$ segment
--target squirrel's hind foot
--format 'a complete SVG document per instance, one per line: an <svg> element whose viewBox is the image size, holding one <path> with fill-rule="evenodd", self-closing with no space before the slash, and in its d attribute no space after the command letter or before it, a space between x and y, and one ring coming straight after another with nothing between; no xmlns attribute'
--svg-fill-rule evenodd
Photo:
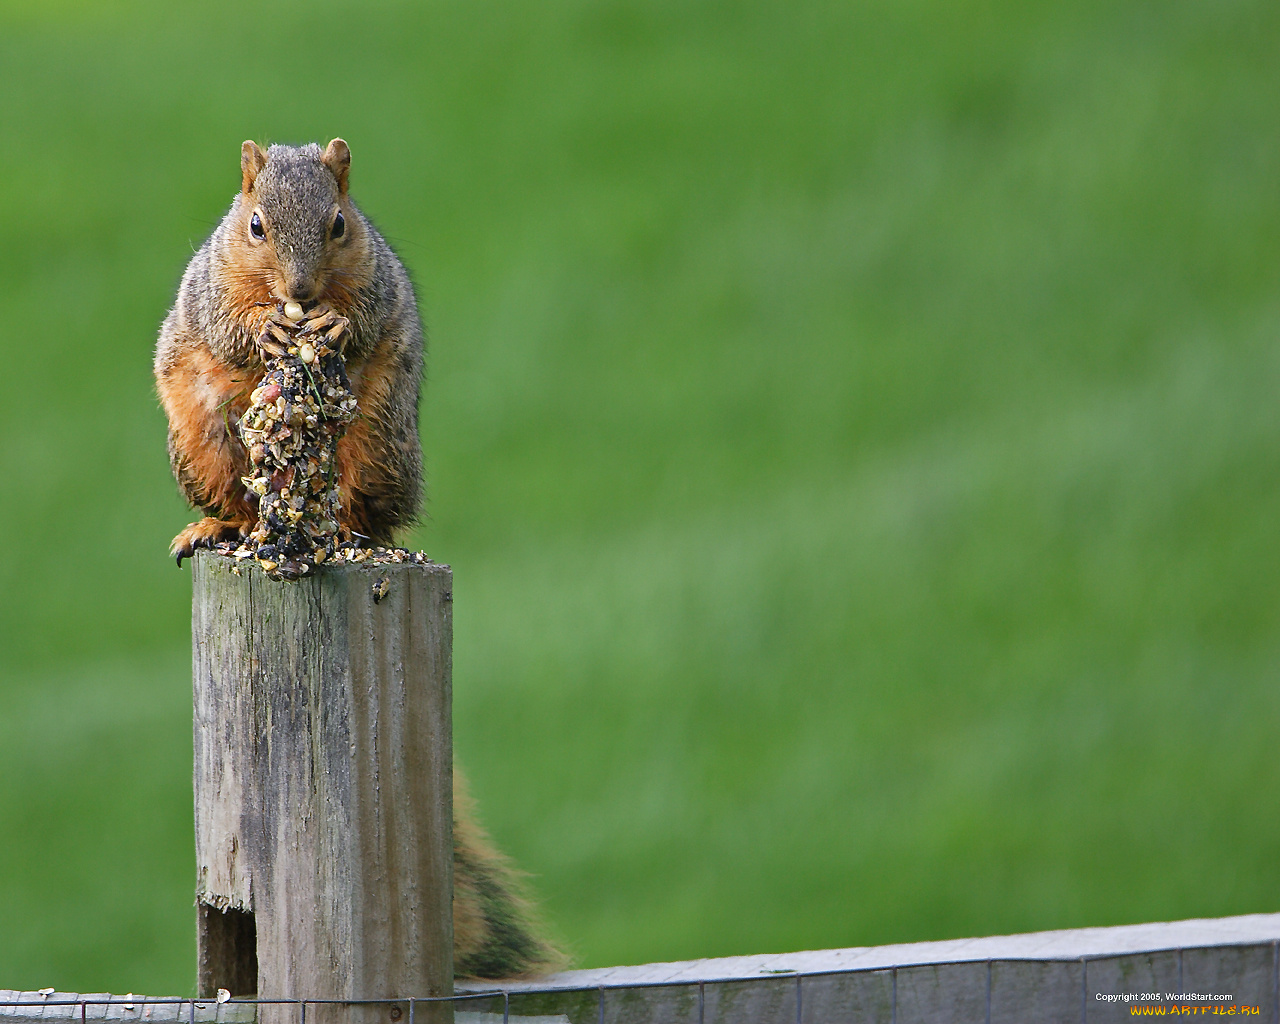
<svg viewBox="0 0 1280 1024"><path fill-rule="evenodd" d="M199 521L191 524L176 536L171 545L170 554L175 558L177 565L181 567L183 558L192 557L197 548L209 548L222 541L240 540L245 534L240 524L210 517L205 517Z"/></svg>

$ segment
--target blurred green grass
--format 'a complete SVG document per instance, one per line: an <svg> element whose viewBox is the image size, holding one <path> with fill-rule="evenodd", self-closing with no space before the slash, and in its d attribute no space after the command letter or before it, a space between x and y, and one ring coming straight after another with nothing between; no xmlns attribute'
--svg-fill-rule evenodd
<svg viewBox="0 0 1280 1024"><path fill-rule="evenodd" d="M187 258L231 202L241 141L349 140L354 192L415 273L432 339L422 425L429 469L428 518L411 540L456 569L456 745L495 837L534 877L552 923L584 966L1276 910L1279 576L1280 8L1263 2L803 3L228 3L211 7L58 1L37 8L0 3L0 238L0 537L0 986L181 993L193 986L187 579L163 555L187 516L169 478L149 367L154 335Z"/></svg>

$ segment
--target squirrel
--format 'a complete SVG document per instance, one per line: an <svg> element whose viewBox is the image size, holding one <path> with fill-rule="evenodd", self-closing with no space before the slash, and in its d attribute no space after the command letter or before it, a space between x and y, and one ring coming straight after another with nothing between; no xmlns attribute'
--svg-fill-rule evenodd
<svg viewBox="0 0 1280 1024"><path fill-rule="evenodd" d="M249 457L235 429L265 371L256 340L277 303L321 301L350 320L351 335L344 352L346 368L361 414L337 444L338 483L342 498L338 528L376 545L389 545L393 532L416 521L421 500L422 464L418 425L418 402L423 363L423 334L408 273L384 240L348 196L349 147L336 138L326 148L273 146L265 153L251 140L241 150L242 187L229 212L193 257L184 273L174 306L161 325L154 366L158 391L169 420L169 458L182 495L207 515L175 536L171 549L179 564L197 548L247 536L257 522L256 498L240 481L249 470Z"/></svg>
<svg viewBox="0 0 1280 1024"><path fill-rule="evenodd" d="M241 147L241 189L229 211L187 265L172 309L161 324L154 362L157 391L169 419L168 451L181 494L207 515L175 536L170 552L180 564L198 548L247 537L258 521L257 497L241 483L251 462L236 428L265 372L257 338L280 303L320 303L351 322L343 357L360 414L336 444L340 530L373 545L390 545L395 531L415 522L421 502L422 462L417 413L425 347L414 292L406 269L347 194L351 150L337 137L325 147L272 145L265 153L253 140ZM561 955L538 934L515 872L478 825L461 776L455 771L454 876L454 958L457 977L504 978L547 971L563 963Z"/></svg>

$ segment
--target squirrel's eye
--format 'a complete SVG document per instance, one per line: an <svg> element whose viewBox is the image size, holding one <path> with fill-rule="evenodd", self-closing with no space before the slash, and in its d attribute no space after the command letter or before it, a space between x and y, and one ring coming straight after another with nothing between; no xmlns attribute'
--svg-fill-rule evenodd
<svg viewBox="0 0 1280 1024"><path fill-rule="evenodd" d="M336 213L331 232L331 237L336 239L342 237L345 231L345 221L342 213L340 210Z"/></svg>
<svg viewBox="0 0 1280 1024"><path fill-rule="evenodd" d="M251 217L250 226L250 231L253 236L260 240L265 239L265 231L259 215L256 211Z"/></svg>

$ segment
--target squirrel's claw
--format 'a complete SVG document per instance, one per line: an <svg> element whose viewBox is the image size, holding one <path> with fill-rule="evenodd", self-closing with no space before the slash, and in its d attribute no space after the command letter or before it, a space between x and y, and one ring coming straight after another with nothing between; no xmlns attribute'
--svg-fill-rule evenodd
<svg viewBox="0 0 1280 1024"><path fill-rule="evenodd" d="M219 542L242 538L244 531L239 523L207 517L197 522L191 524L175 537L171 545L170 553L175 559L177 566L181 568L183 559L192 557L198 548L213 548Z"/></svg>
<svg viewBox="0 0 1280 1024"><path fill-rule="evenodd" d="M344 318L339 318L340 322L328 329L325 334L325 338L328 344L340 353L344 350L349 333L349 322Z"/></svg>
<svg viewBox="0 0 1280 1024"><path fill-rule="evenodd" d="M327 344L339 352L343 351L350 329L350 320L338 314L331 309L325 308L314 310L298 333L298 337L322 334Z"/></svg>
<svg viewBox="0 0 1280 1024"><path fill-rule="evenodd" d="M344 318L339 317L333 310L326 307L322 309L313 310L302 325L299 331L299 336L314 334L327 329Z"/></svg>
<svg viewBox="0 0 1280 1024"><path fill-rule="evenodd" d="M257 344L260 349L269 356L279 357L287 352L290 342L290 338L283 328L272 320L268 320L257 339Z"/></svg>

